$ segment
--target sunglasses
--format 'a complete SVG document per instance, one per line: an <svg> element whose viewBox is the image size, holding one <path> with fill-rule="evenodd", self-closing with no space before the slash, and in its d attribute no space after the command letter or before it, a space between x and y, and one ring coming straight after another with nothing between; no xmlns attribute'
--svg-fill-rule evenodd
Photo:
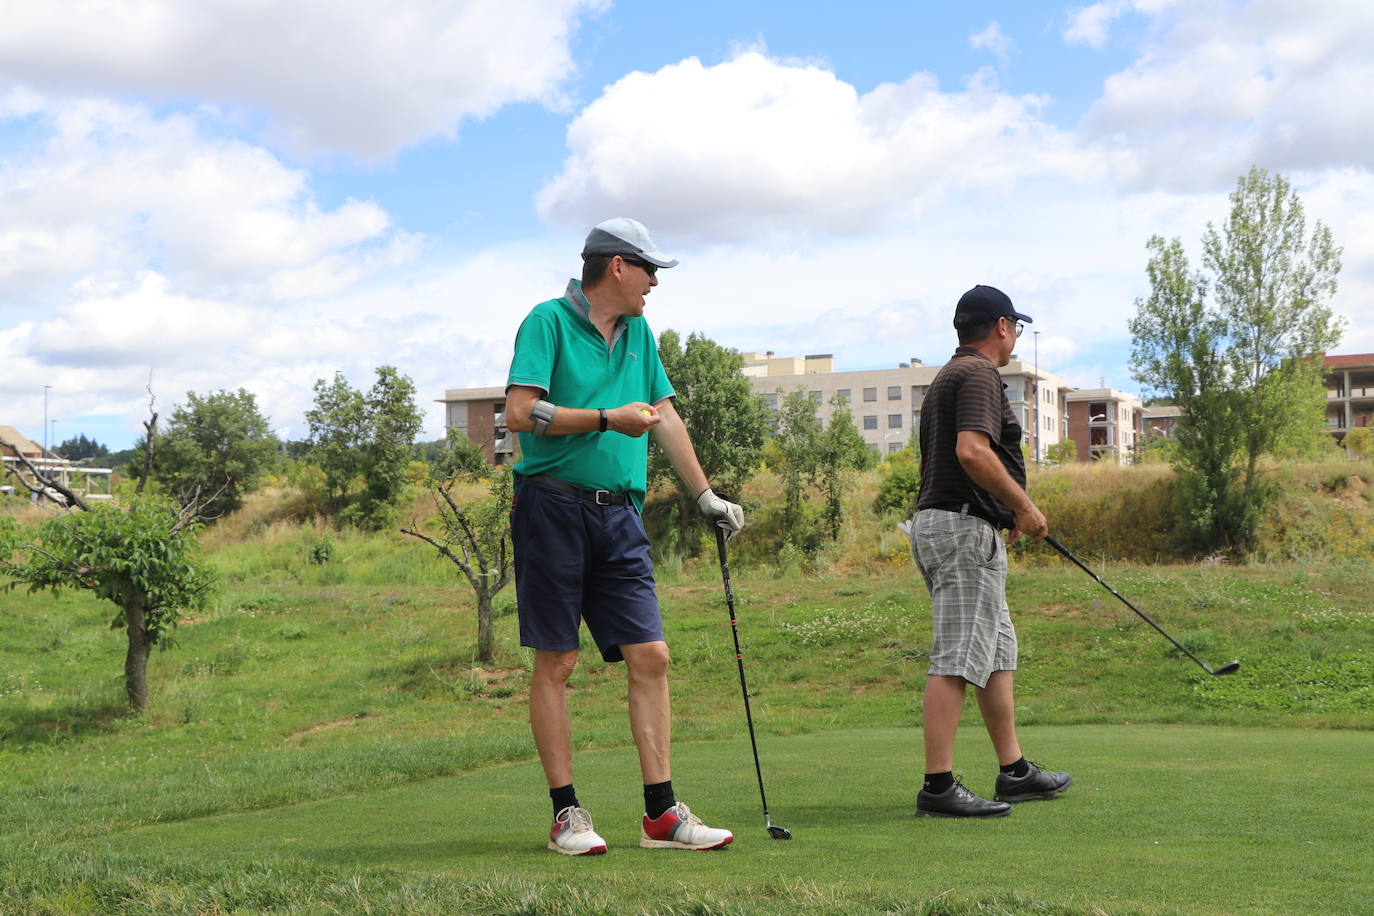
<svg viewBox="0 0 1374 916"><path fill-rule="evenodd" d="M622 260L627 263L634 265L642 269L651 277L655 277L658 266L634 257L621 255Z"/></svg>

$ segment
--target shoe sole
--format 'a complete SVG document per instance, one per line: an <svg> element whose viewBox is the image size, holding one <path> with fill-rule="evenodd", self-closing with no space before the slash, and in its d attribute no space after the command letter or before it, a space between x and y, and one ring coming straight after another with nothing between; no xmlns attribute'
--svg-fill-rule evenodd
<svg viewBox="0 0 1374 916"><path fill-rule="evenodd" d="M1010 814L1010 809L1001 811L978 814L956 814L940 812L926 811L917 809L915 814L918 817L960 819L987 819L1000 817L1004 817Z"/></svg>
<svg viewBox="0 0 1374 916"><path fill-rule="evenodd" d="M1050 800L1064 793L1072 784L1071 776L1062 786L1051 792L1010 796L998 794L994 795L994 800L1014 804L1025 801L1042 800Z"/></svg>
<svg viewBox="0 0 1374 916"><path fill-rule="evenodd" d="M730 836L716 844L688 844L667 840L656 840L646 837L641 838L639 844L641 848L665 848L700 851L706 851L724 848L733 842L734 836Z"/></svg>
<svg viewBox="0 0 1374 916"><path fill-rule="evenodd" d="M573 856L606 854L608 848L603 845L592 847L586 850L582 850L566 849L558 846L550 840L547 845L549 849L553 850L561 854Z"/></svg>

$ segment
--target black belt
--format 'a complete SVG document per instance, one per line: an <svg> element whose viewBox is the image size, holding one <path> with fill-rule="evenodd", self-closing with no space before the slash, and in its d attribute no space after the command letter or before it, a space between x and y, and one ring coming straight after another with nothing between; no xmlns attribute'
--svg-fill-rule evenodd
<svg viewBox="0 0 1374 916"><path fill-rule="evenodd" d="M988 523L996 529L1001 529L1003 526L1002 521L990 518L972 504L966 503L949 503L927 506L922 508L954 512L963 515L975 517Z"/></svg>
<svg viewBox="0 0 1374 916"><path fill-rule="evenodd" d="M612 506L625 505L629 500L628 493L597 489L590 489L547 475L534 475L522 478L526 481L542 483L592 502L601 506Z"/></svg>

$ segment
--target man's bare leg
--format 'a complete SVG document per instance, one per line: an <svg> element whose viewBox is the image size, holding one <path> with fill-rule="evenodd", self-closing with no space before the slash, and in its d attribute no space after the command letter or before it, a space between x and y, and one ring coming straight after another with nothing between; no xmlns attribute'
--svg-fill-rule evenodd
<svg viewBox="0 0 1374 916"><path fill-rule="evenodd" d="M993 672L984 688L975 688L975 693L987 732L993 744L1000 765L1009 765L1021 759L1022 755L1015 729L1014 672L1010 670L1000 670Z"/></svg>
<svg viewBox="0 0 1374 916"><path fill-rule="evenodd" d="M619 646L627 664L629 713L632 735L637 746L644 784L650 785L671 780L671 714L667 674L670 653L664 641Z"/></svg>
<svg viewBox="0 0 1374 916"><path fill-rule="evenodd" d="M536 649L530 691L530 724L540 759L550 789L566 786L572 783L572 754L569 715L566 702L566 684L578 661L578 650L552 651Z"/></svg>
<svg viewBox="0 0 1374 916"><path fill-rule="evenodd" d="M954 743L964 704L966 680L960 676L928 675L922 701L922 721L925 758L925 773L938 773L951 771Z"/></svg>

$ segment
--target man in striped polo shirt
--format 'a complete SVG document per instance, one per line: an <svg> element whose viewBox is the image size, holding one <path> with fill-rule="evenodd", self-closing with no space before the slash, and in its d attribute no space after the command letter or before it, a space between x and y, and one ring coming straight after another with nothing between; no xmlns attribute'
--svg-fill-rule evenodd
<svg viewBox="0 0 1374 916"><path fill-rule="evenodd" d="M953 318L960 346L930 386L923 403L920 428L921 478L911 542L913 554L931 595L934 637L922 709L926 777L917 799L916 815L931 817L999 817L1010 813L1010 803L1054 797L1067 789L1072 779L1064 772L1046 772L1023 758L1015 730L1013 675L1017 660L1017 639L1005 599L1006 549L999 531L1008 528L1010 542L1022 534L1041 539L1049 533L1046 519L1027 495L1021 428L1011 409L998 369L1008 364L1027 317L1017 312L1008 296L993 287L978 285L963 295ZM977 796L956 780L952 771L954 743L968 683L974 684L978 704L1000 764L993 802Z"/></svg>

